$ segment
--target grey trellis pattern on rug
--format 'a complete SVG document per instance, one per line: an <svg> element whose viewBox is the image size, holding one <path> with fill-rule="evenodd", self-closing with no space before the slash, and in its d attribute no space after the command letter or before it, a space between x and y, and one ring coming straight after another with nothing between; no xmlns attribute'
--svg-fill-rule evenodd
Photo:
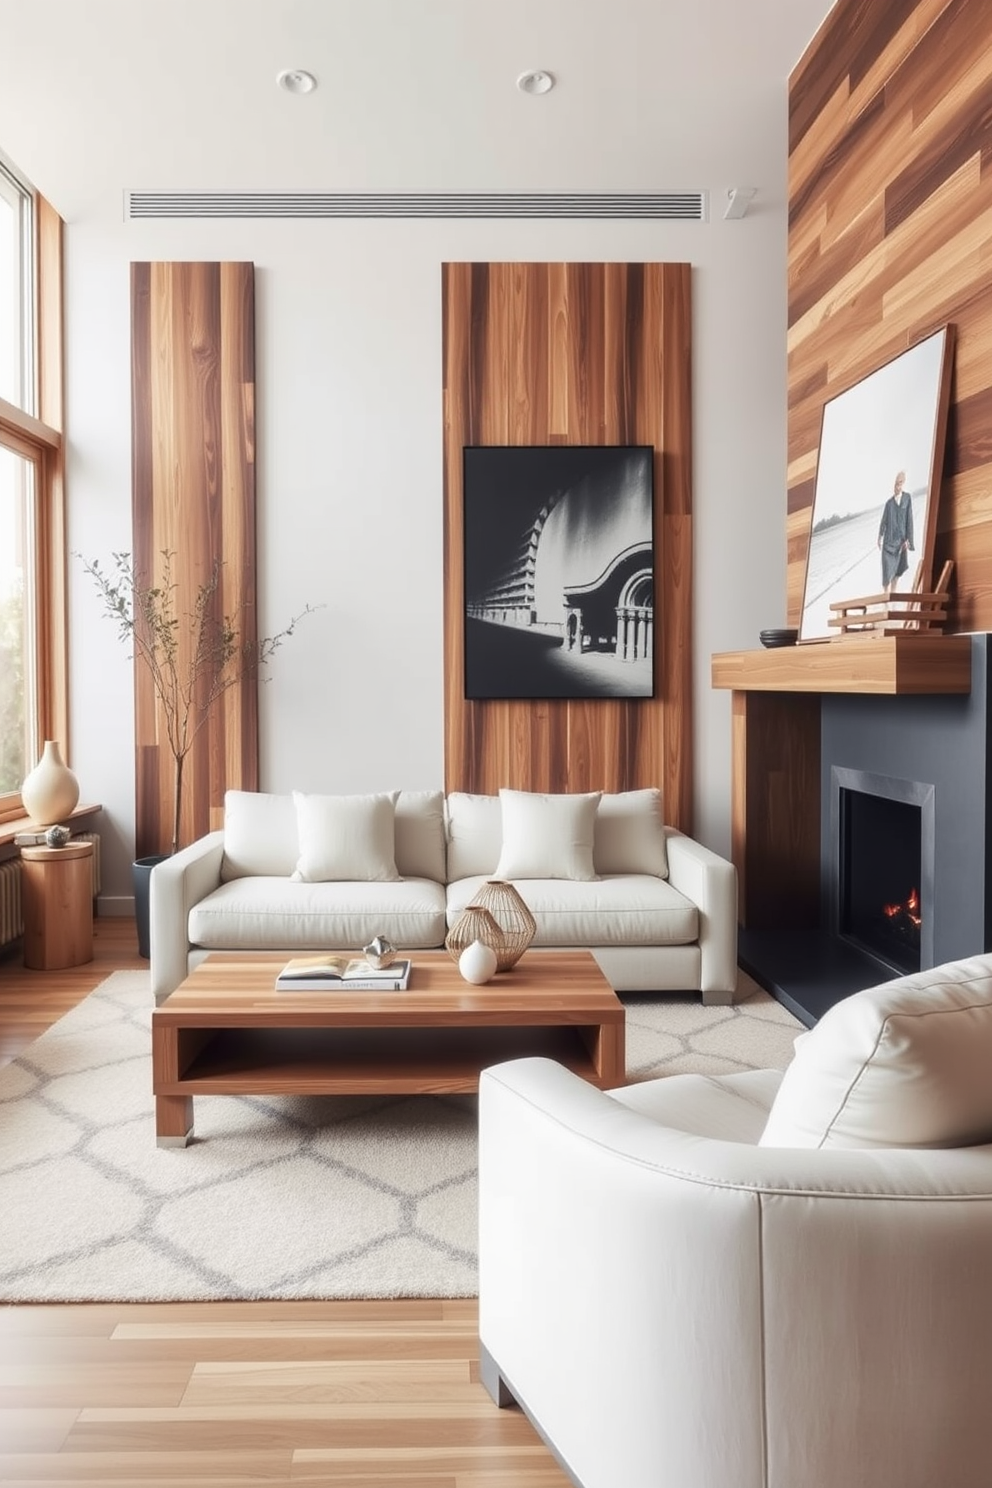
<svg viewBox="0 0 992 1488"><path fill-rule="evenodd" d="M150 1053L151 1000L147 972L116 972L0 1073L0 1300L10 1302L471 1296L476 1294L476 1098L197 1097L194 1139L187 1149L160 1149L155 1143ZM801 1026L783 1007L745 978L746 999L728 1008L703 1008L697 996L630 996L627 1002L627 1078L786 1067Z"/></svg>

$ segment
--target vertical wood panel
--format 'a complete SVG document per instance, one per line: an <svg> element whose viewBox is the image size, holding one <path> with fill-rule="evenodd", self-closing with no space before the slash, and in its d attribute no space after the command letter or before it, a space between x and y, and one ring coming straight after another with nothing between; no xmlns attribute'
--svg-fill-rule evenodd
<svg viewBox="0 0 992 1488"><path fill-rule="evenodd" d="M134 560L142 578L160 581L164 552L173 552L178 611L189 611L216 558L223 562L216 613L238 615L242 640L256 639L253 265L246 263L134 263L131 278L132 340L132 508ZM257 684L253 677L230 689L214 708L186 762L180 842L187 842L220 824L226 788L257 789ZM156 701L144 667L135 667L136 786L136 852L140 856L167 850L171 839L172 763Z"/></svg>
<svg viewBox="0 0 992 1488"><path fill-rule="evenodd" d="M668 821L691 830L691 462L690 269L688 264L445 264L442 273L444 382L445 598L445 788L494 793L500 786L551 791L663 787ZM465 445L478 444L643 444L655 447L655 698L633 700L472 701L464 699L462 451Z"/></svg>
<svg viewBox="0 0 992 1488"><path fill-rule="evenodd" d="M788 610L791 624L799 624L823 403L946 322L956 326L954 371L933 570L953 557L951 628L985 631L992 623L992 458L985 407L992 399L992 296L988 293L992 235L992 181L986 167L992 133L992 7L981 0L839 0L790 79Z"/></svg>

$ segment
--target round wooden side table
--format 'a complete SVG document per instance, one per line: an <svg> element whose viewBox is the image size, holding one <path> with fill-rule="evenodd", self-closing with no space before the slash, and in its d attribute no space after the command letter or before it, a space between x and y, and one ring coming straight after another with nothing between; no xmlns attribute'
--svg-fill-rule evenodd
<svg viewBox="0 0 992 1488"><path fill-rule="evenodd" d="M24 926L23 957L25 966L32 969L55 970L83 964L93 959L93 843L70 843L61 848L38 846L21 848L22 867L21 882Z"/></svg>

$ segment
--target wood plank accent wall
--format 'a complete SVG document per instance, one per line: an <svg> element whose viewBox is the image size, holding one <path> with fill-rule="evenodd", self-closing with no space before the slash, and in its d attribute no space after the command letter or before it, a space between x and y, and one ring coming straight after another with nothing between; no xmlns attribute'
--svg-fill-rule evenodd
<svg viewBox="0 0 992 1488"><path fill-rule="evenodd" d="M992 6L985 0L839 0L789 80L788 607L791 625L799 623L823 402L947 322L957 326L954 370L933 572L953 558L951 631L992 631Z"/></svg>
<svg viewBox="0 0 992 1488"><path fill-rule="evenodd" d="M190 611L198 586L209 577L215 556L223 561L219 608L224 615L240 614L243 638L256 638L254 399L254 276L252 263L134 263L131 267L132 357L132 492L133 554L139 575L161 579L163 552L173 552L179 612ZM230 689L217 704L186 761L181 845L221 824L225 788L258 788L257 683L251 679ZM169 851L172 826L172 759L145 668L135 666L136 803L136 856Z"/></svg>
<svg viewBox="0 0 992 1488"><path fill-rule="evenodd" d="M662 787L667 821L691 830L692 776L691 576L692 557L690 265L686 264L451 263L443 265L445 576L445 788L494 794L501 787L554 792ZM463 698L463 447L478 444L513 445L643 444L655 447L655 698L634 700L473 701Z"/></svg>

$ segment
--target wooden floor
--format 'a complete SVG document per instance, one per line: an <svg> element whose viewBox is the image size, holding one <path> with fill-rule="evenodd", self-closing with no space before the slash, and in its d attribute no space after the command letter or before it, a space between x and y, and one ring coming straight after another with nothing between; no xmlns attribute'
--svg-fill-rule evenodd
<svg viewBox="0 0 992 1488"><path fill-rule="evenodd" d="M0 1306L0 1482L8 1488L85 1483L91 1488L242 1488L251 1483L370 1488L568 1488L568 1480L520 1411L496 1409L478 1381L477 1312L475 1301L398 1301L394 1302L232 1303L29 1306ZM58 973L24 970L17 949L0 957L0 1064L10 1060L113 970L148 968L137 955L133 921L107 919L96 922L93 962ZM0 1225L17 1221L7 1212Z"/></svg>

